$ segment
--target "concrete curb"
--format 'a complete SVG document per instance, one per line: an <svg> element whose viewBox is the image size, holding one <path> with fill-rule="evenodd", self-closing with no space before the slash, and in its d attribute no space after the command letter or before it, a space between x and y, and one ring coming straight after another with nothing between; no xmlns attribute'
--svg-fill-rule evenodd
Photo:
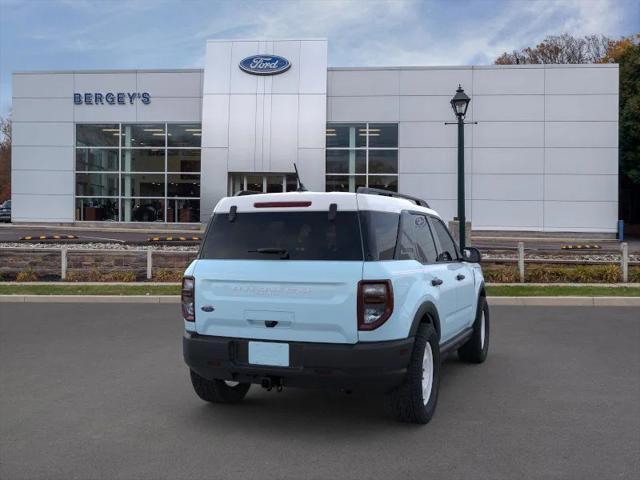
<svg viewBox="0 0 640 480"><path fill-rule="evenodd" d="M640 297L599 297L577 296L556 296L552 297L546 296L541 296L503 297L500 296L496 297L488 297L488 303L492 306L590 306L588 307L610 306L640 307Z"/></svg>
<svg viewBox="0 0 640 480"><path fill-rule="evenodd" d="M496 287L510 287L508 288L517 287L591 287L612 288L610 289L627 287L636 288L640 287L640 283L635 283L631 282L625 283L541 283L537 282L533 283L499 283L487 282L485 286Z"/></svg>
<svg viewBox="0 0 640 480"><path fill-rule="evenodd" d="M176 304L180 302L180 297L176 295L0 295L0 303L135 303L158 304ZM601 306L640 307L640 297L535 297L488 297L489 304L493 306L583 306L596 307Z"/></svg>

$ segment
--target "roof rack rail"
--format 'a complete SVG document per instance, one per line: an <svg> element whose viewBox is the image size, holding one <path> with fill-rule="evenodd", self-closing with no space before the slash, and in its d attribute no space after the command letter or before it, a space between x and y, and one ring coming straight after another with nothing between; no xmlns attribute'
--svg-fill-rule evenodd
<svg viewBox="0 0 640 480"><path fill-rule="evenodd" d="M242 196L259 194L263 194L265 192L260 191L248 190L240 190L233 195L236 196Z"/></svg>
<svg viewBox="0 0 640 480"><path fill-rule="evenodd" d="M391 191L381 189L366 187L357 187L357 194L365 194L378 195L405 199L414 202L418 205L426 208L430 208L428 204L425 200L412 196Z"/></svg>

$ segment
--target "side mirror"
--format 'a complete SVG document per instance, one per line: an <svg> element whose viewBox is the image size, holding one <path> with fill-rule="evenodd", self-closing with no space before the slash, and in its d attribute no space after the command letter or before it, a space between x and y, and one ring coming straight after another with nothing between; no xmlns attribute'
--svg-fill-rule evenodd
<svg viewBox="0 0 640 480"><path fill-rule="evenodd" d="M471 263L481 263L481 253L477 248L473 247L465 247L462 253L462 257L463 261Z"/></svg>

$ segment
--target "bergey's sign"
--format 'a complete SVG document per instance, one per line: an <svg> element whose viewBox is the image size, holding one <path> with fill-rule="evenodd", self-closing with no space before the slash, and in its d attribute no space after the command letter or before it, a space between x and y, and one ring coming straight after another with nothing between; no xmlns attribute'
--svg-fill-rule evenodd
<svg viewBox="0 0 640 480"><path fill-rule="evenodd" d="M148 92L114 92L99 93L74 93L74 104L77 105L119 105L134 104L134 102L139 101L143 104L148 105L152 99Z"/></svg>
<svg viewBox="0 0 640 480"><path fill-rule="evenodd" d="M288 70L292 66L286 58L275 55L253 55L242 60L239 64L240 69L248 73L256 75L273 75L282 73Z"/></svg>

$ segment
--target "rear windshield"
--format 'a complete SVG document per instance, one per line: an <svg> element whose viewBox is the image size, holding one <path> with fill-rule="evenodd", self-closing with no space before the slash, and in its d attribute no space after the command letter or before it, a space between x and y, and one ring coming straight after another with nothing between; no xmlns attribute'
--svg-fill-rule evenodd
<svg viewBox="0 0 640 480"><path fill-rule="evenodd" d="M210 224L199 257L203 259L264 260L324 260L363 261L363 255L359 223L357 212L351 211L338 212L333 220L329 220L329 212L238 212L232 222L227 214L215 214Z"/></svg>

